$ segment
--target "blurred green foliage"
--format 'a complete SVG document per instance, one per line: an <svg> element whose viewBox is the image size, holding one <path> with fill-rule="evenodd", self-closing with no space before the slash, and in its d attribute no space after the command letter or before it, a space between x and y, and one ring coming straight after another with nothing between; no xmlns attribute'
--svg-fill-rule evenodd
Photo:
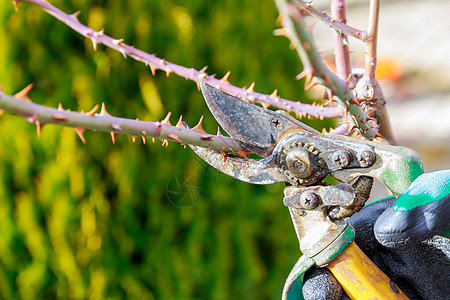
<svg viewBox="0 0 450 300"><path fill-rule="evenodd" d="M285 278L299 256L298 245L287 208L282 205L283 185L255 186L229 178L203 163L191 151L173 143L161 148L161 142L133 143L129 136L118 136L115 146L107 133L86 132L87 145L83 145L72 129L47 125L38 140L33 125L21 118L5 114L0 121L0 298L7 299L274 299L279 298ZM94 53L91 43L40 9L28 4L20 4L18 13L8 0L0 4L0 84L6 93L14 94L31 82L36 83L30 97L37 103L55 107L60 101L66 109L87 111L104 100L111 115L152 121L161 120L169 110L173 112L173 123L181 113L189 125L195 125L201 115L205 115L205 130L215 133L217 124L209 112L194 83L159 71L154 78L144 65L102 46ZM271 93L276 87L284 98L303 99L302 83L293 79L301 69L296 53L289 49L289 40L271 35L276 26L277 12L272 0L186 1L173 0L93 1L55 0L51 3L69 13L81 10L80 21L98 30L104 27L107 34L178 64L199 69L208 64L210 72L222 76L231 69L231 83L242 86L255 82L258 91Z"/></svg>

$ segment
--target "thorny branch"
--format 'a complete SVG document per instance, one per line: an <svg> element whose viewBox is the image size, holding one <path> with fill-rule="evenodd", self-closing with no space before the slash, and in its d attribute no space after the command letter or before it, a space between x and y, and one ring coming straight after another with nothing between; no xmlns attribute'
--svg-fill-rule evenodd
<svg viewBox="0 0 450 300"><path fill-rule="evenodd" d="M368 33L368 38L366 48L365 76L369 77L371 79L375 79L376 64L377 58L376 58L378 27L379 20L379 16L380 0L370 0L369 16Z"/></svg>
<svg viewBox="0 0 450 300"><path fill-rule="evenodd" d="M295 1L300 7L311 15L315 17L331 28L335 29L337 32L341 32L347 35L352 36L366 43L368 38L368 34L366 31L357 29L342 22L340 18L331 17L324 12L314 7L312 3L306 1L300 0Z"/></svg>
<svg viewBox="0 0 450 300"><path fill-rule="evenodd" d="M219 151L236 152L244 156L248 155L248 151L239 145L234 139L220 135L212 135L205 132L202 127L202 117L198 124L192 128L188 128L184 123L180 117L178 123L174 126L170 124L170 113L162 122L148 122L128 119L111 116L106 110L103 103L100 113L97 113L98 105L87 113L82 113L64 110L61 105L57 108L51 108L33 103L28 96L28 93L31 89L32 85L30 85L14 96L8 95L0 91L0 107L7 112L26 118L31 123L35 123L37 128L38 137L44 125L49 124L54 124L71 127L75 130L84 144L86 141L84 135L85 130L93 130L106 132L110 132L114 144L117 134L127 134L132 136L133 140L137 137L141 137L144 143L147 137L153 138L158 138L163 140L163 145L167 145L168 141L172 141L187 144L195 145Z"/></svg>
<svg viewBox="0 0 450 300"><path fill-rule="evenodd" d="M348 79L352 72L352 69L350 60L350 56L349 45L346 34L342 32L336 31L334 35L334 41L336 72L339 77L344 80ZM346 24L346 5L345 0L331 0L331 13L333 18L338 20L342 24Z"/></svg>
<svg viewBox="0 0 450 300"><path fill-rule="evenodd" d="M318 80L317 84L322 84L331 91L330 100L335 95L334 99L340 102L346 109L351 116L350 122L360 130L363 136L371 140L377 136L378 132L378 126L375 120L370 119L367 114L356 99L352 91L345 80L343 80L327 68L314 44L313 40L303 21L303 17L297 6L292 2L288 0L275 0L281 17L283 28L279 33L288 37L294 45L297 50L305 68L301 75L307 78L305 89L312 87L315 83L313 82L314 78Z"/></svg>
<svg viewBox="0 0 450 300"><path fill-rule="evenodd" d="M374 105L366 105L364 110L358 101L373 100L375 94L383 96L375 79L377 31L379 10L379 0L370 0L370 18L368 30L364 31L352 27L346 24L345 7L345 0L332 0L331 17L317 9L309 2L298 0L275 0L282 18L283 28L276 31L276 34L287 36L295 46L304 66L304 70L297 78L306 77L305 90L322 83L328 90L328 100L338 100L352 117L334 130L335 134L347 134L356 126L366 138L372 139L378 135L378 126L367 111ZM201 122L191 130L182 126L181 118L176 127L169 124L170 113L162 122L145 122L118 118L103 114L106 110L102 109L100 113L85 114L65 111L59 108L57 114L54 109L23 101L0 92L0 106L8 111L25 117L31 122L36 123L39 133L43 124L52 123L73 127L84 143L83 131L87 129L111 132L113 141L118 133L163 139L163 146L169 140L206 147L211 149L233 151L245 155L244 150L231 138L206 134L201 127ZM96 31L80 23L77 18L80 12L68 15L44 0L12 0L17 10L18 2L27 2L42 8L48 13L61 21L74 30L92 41L95 51L100 43L119 52L126 58L128 56L149 66L154 76L157 69L164 71L168 77L172 73L198 83L205 82L243 100L260 103L264 107L272 106L296 113L299 118L308 115L320 118L342 116L340 110L336 108L304 104L280 98L275 91L270 95L254 92L254 83L248 88L239 88L229 83L229 72L220 80L206 73L206 67L199 71L193 68L185 68L123 43L123 39L115 39L104 34L104 30ZM304 23L299 7L323 21L327 25L336 30L335 42L337 75L330 71L323 62ZM354 91L349 88L349 79L353 79L350 63L347 34L367 43L367 50L365 75L356 86ZM37 109L33 114L33 109Z"/></svg>
<svg viewBox="0 0 450 300"><path fill-rule="evenodd" d="M281 98L277 94L276 90L270 95L259 93L254 91L254 82L248 89L237 87L229 83L228 79L231 72L226 73L222 79L218 79L211 75L205 73L206 67L199 71L193 68L187 68L170 62L123 43L123 39L115 39L106 35L103 29L99 31L94 30L80 23L77 18L80 13L79 11L69 15L60 10L46 1L42 0L13 0L15 7L21 2L26 2L37 6L43 9L48 13L61 21L78 33L91 40L95 51L98 45L102 44L119 52L126 58L128 56L149 66L153 75L155 75L156 70L163 70L168 77L172 73L193 81L199 85L200 82L205 82L227 93L244 100L259 103L265 107L271 106L288 111L294 112L299 116L306 116L307 114L318 118L333 118L342 116L342 111L338 108L318 106L296 102Z"/></svg>

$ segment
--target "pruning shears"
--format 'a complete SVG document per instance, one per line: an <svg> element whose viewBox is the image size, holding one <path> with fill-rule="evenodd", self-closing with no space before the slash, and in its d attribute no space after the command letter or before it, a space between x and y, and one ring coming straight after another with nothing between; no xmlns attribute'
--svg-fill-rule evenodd
<svg viewBox="0 0 450 300"><path fill-rule="evenodd" d="M291 300L302 299L301 290L303 275L311 266L328 267L347 293L353 299L408 299L403 293L358 247L354 242L354 230L344 219L362 209L370 194L374 178L380 180L397 198L424 171L420 156L414 150L338 135L324 135L282 111L273 111L243 101L202 82L201 87L203 95L210 110L222 128L242 146L263 158L254 159L222 153L204 148L192 146L193 150L204 160L219 171L242 181L254 184L270 184L280 182L286 182L283 204L288 207L299 242L302 255L287 278L282 298ZM328 174L340 182L336 185L331 185L323 181Z"/></svg>

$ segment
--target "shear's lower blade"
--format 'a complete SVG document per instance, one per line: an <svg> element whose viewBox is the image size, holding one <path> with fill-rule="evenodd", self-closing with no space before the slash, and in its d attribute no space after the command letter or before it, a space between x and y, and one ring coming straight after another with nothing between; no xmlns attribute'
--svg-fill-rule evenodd
<svg viewBox="0 0 450 300"><path fill-rule="evenodd" d="M288 131L301 130L317 134L317 131L295 119L286 113L275 112L246 102L225 93L204 83L201 83L201 89L207 104L210 110L218 122L229 135L239 142L242 146L259 155L265 157L269 156L281 136Z"/></svg>
<svg viewBox="0 0 450 300"><path fill-rule="evenodd" d="M228 157L224 158L220 152L216 152L205 148L194 146L190 146L202 159L218 170L226 174L242 181L254 184L269 184L287 181L280 172L278 167L275 166L275 159L271 157L259 160L249 159L238 157Z"/></svg>

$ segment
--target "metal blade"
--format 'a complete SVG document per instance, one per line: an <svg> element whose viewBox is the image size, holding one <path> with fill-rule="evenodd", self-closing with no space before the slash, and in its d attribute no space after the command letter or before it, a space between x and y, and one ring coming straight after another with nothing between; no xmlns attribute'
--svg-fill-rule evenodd
<svg viewBox="0 0 450 300"><path fill-rule="evenodd" d="M239 157L228 157L224 158L220 152L216 152L205 148L190 145L196 154L209 164L218 170L226 174L242 181L254 184L270 184L278 182L284 182L289 181L281 172L275 162L276 159L273 156L258 160Z"/></svg>
<svg viewBox="0 0 450 300"><path fill-rule="evenodd" d="M226 132L244 147L253 152L263 157L269 156L281 136L287 132L297 130L306 131L315 134L319 134L319 132L295 119L287 113L282 111L275 112L243 101L202 82L201 84L201 90L208 106L214 117Z"/></svg>

